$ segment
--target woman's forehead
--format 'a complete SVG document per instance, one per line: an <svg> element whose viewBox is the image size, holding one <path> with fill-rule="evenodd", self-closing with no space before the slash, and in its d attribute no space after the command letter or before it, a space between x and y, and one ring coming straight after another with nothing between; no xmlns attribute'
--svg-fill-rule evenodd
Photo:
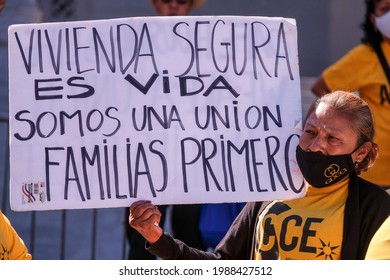
<svg viewBox="0 0 390 280"><path fill-rule="evenodd" d="M342 132L344 131L350 133L352 130L352 125L350 121L346 116L335 111L331 109L328 105L321 103L308 117L306 124L307 125L331 131L338 131Z"/></svg>

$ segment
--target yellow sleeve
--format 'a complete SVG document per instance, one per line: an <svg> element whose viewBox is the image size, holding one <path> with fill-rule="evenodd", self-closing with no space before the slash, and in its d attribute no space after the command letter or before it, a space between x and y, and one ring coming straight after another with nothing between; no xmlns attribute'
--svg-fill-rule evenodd
<svg viewBox="0 0 390 280"><path fill-rule="evenodd" d="M378 230L373 237L369 245L365 259L368 260L390 260L390 217L385 220L385 221Z"/></svg>
<svg viewBox="0 0 390 280"><path fill-rule="evenodd" d="M31 260L33 256L29 253L27 248L23 241L19 236L15 230L6 216L0 211L0 259L19 260Z"/></svg>
<svg viewBox="0 0 390 280"><path fill-rule="evenodd" d="M367 71L372 71L371 66L367 66L373 63L372 60L376 61L374 55L367 45L360 45L355 47L333 64L323 71L322 75L326 85L330 91L340 90L353 91L359 90L364 84L367 78Z"/></svg>

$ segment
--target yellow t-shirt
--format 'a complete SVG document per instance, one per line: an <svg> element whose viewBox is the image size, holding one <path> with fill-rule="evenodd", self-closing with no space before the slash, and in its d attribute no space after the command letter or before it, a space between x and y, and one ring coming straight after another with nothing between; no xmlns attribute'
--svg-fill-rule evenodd
<svg viewBox="0 0 390 280"><path fill-rule="evenodd" d="M367 251L365 259L368 260L390 260L390 217L385 220L385 221L378 230L372 238Z"/></svg>
<svg viewBox="0 0 390 280"><path fill-rule="evenodd" d="M5 215L4 216L0 209L0 260L31 260L32 258L31 254L29 254L27 248L22 240L14 229Z"/></svg>
<svg viewBox="0 0 390 280"><path fill-rule="evenodd" d="M342 58L323 72L323 77L328 88L332 91L336 90L359 91L360 96L367 102L372 111L374 119L376 131L376 135L374 140L379 146L379 156L373 167L367 172L360 175L365 179L382 186L390 186L390 90L389 83L375 52L372 48L367 45L361 44L351 50ZM390 64L390 44L384 42L381 46L386 59Z"/></svg>
<svg viewBox="0 0 390 280"><path fill-rule="evenodd" d="M333 260L340 259L342 246L345 203L348 195L348 179L332 186L324 188L315 188L309 186L305 197L297 199L285 201L275 201L268 205L258 219L256 230L256 235L254 259L311 260Z"/></svg>

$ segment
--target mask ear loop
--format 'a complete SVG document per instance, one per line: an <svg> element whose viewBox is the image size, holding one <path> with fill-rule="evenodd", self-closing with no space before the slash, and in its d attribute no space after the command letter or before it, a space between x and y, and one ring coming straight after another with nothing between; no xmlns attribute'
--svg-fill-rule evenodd
<svg viewBox="0 0 390 280"><path fill-rule="evenodd" d="M365 142L361 144L354 149L350 154L351 155L355 152L362 146L363 146L363 144L367 143Z"/></svg>

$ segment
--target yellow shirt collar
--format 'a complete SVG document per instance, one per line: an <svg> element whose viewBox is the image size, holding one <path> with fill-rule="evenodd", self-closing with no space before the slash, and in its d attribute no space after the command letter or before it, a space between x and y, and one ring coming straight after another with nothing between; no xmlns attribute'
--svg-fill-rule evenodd
<svg viewBox="0 0 390 280"><path fill-rule="evenodd" d="M340 182L327 187L319 188L314 187L310 185L309 184L306 188L306 196L310 196L321 195L328 193L331 193L344 187L348 187L349 181L350 180L349 178L346 180L344 180Z"/></svg>

